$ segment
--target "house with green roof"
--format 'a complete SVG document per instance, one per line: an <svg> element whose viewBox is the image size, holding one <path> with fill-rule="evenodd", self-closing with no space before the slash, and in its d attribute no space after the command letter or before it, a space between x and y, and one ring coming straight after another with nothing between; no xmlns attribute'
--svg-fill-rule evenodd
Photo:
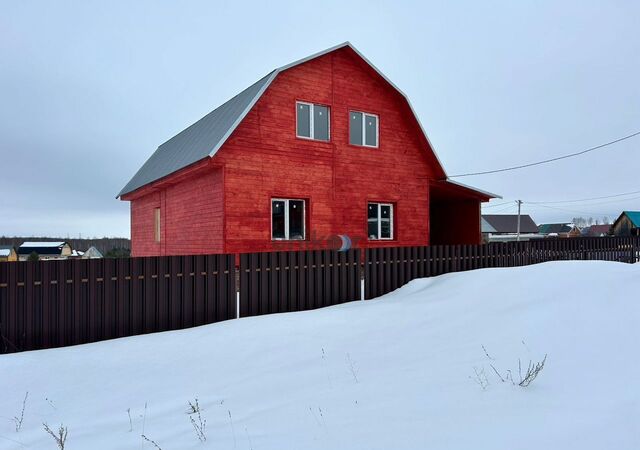
<svg viewBox="0 0 640 450"><path fill-rule="evenodd" d="M617 218L613 225L611 229L614 236L640 236L640 211L623 211L621 215Z"/></svg>

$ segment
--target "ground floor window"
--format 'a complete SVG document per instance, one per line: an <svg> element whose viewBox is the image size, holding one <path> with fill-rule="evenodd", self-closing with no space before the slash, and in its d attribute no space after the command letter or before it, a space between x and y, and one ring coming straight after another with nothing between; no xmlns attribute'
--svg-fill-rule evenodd
<svg viewBox="0 0 640 450"><path fill-rule="evenodd" d="M393 227L393 205L388 203L368 203L368 235L370 240L387 239L393 239L394 232Z"/></svg>
<svg viewBox="0 0 640 450"><path fill-rule="evenodd" d="M305 240L305 214L306 204L305 200L299 199L271 199L272 213L271 217L272 231L272 239L277 240Z"/></svg>

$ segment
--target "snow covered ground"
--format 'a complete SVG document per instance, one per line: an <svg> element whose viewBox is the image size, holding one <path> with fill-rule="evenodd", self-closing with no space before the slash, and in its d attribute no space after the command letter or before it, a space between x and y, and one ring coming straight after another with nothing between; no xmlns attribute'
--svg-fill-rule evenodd
<svg viewBox="0 0 640 450"><path fill-rule="evenodd" d="M43 421L56 429L62 422L68 429L67 449L154 449L142 434L163 449L494 449L640 449L640 294L640 266L605 262L555 262L521 268L487 269L418 280L379 299L311 311L236 320L188 330L135 337L75 347L0 356L0 449L55 449L55 441L43 431ZM518 382L518 362L540 361L548 354L542 374L526 389L499 379L491 365L504 377L510 371ZM200 443L187 413L189 402L197 398L206 422L206 442ZM12 417L20 415L25 392L29 391L20 432L16 432Z"/></svg>

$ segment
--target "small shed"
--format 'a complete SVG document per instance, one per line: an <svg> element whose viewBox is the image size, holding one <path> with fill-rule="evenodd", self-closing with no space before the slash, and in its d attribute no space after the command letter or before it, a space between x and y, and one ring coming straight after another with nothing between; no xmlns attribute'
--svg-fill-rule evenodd
<svg viewBox="0 0 640 450"><path fill-rule="evenodd" d="M533 219L528 215L524 214L520 215L520 234L518 235L518 214L494 214L492 215L481 215L481 228L484 242L506 242L519 240L526 241L543 237L538 234L538 228Z"/></svg>
<svg viewBox="0 0 640 450"><path fill-rule="evenodd" d="M18 256L16 250L13 246L0 246L0 262L13 262L18 260Z"/></svg>
<svg viewBox="0 0 640 450"><path fill-rule="evenodd" d="M72 249L69 243L60 241L54 242L26 241L18 249L18 254L19 260L23 261L27 260L32 253L37 253L41 260L62 259L66 259L73 255Z"/></svg>
<svg viewBox="0 0 640 450"><path fill-rule="evenodd" d="M485 229L489 229L490 226L494 231L490 232L494 234L510 234L517 233L518 229L518 214L490 214L488 215L482 215L482 220L486 222ZM538 227L530 216L523 213L520 217L520 233L523 234L538 233Z"/></svg>
<svg viewBox="0 0 640 450"><path fill-rule="evenodd" d="M87 259L96 259L103 258L102 254L95 246L91 246L90 248L86 250L82 256L82 258Z"/></svg>
<svg viewBox="0 0 640 450"><path fill-rule="evenodd" d="M617 218L611 227L612 234L615 236L640 236L640 211L623 211L621 215Z"/></svg>

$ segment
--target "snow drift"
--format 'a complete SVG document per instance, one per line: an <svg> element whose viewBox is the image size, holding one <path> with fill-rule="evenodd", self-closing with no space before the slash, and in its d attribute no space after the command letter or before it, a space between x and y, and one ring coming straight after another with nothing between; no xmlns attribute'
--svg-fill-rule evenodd
<svg viewBox="0 0 640 450"><path fill-rule="evenodd" d="M142 434L163 450L180 449L527 449L640 449L640 364L637 359L640 336L640 265L598 262L555 262L520 268L479 270L419 280L376 300L346 304L314 311L242 319L186 330L134 337L74 347L0 356L0 448L56 449L54 440L42 429L45 422L54 430L61 424L68 428L67 449L110 449L155 448ZM546 367L528 388L499 379L509 373L518 379L518 362L541 361L547 355ZM188 402L198 398L207 441L200 442L188 414ZM25 392L29 392L19 432L13 416L20 418Z"/></svg>

